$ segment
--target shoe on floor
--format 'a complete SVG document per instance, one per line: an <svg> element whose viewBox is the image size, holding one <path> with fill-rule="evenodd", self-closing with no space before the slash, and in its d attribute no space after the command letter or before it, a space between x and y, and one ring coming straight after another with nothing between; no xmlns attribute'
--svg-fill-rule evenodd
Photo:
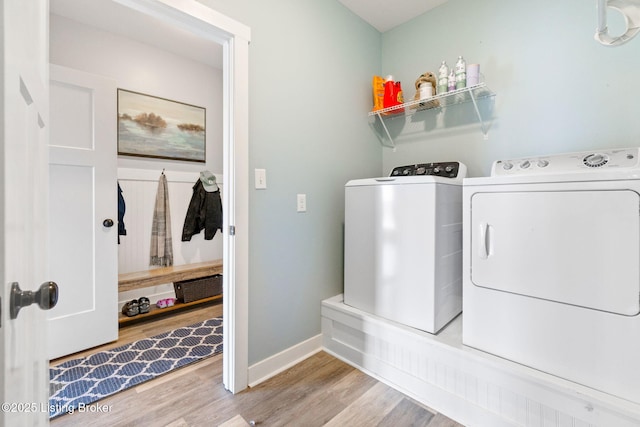
<svg viewBox="0 0 640 427"><path fill-rule="evenodd" d="M139 313L141 314L148 313L150 310L150 300L146 297L142 297L138 299Z"/></svg>
<svg viewBox="0 0 640 427"><path fill-rule="evenodd" d="M175 298L168 298L164 299L158 300L155 305L159 308L165 308L170 307L174 305L176 300Z"/></svg>
<svg viewBox="0 0 640 427"><path fill-rule="evenodd" d="M133 300L124 304L122 308L122 313L128 317L132 317L138 315L140 312L139 305L137 300Z"/></svg>

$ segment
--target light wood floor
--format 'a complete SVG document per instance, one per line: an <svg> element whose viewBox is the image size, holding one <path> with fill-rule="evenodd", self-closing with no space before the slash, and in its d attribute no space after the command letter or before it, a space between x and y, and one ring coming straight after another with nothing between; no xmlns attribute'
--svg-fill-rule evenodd
<svg viewBox="0 0 640 427"><path fill-rule="evenodd" d="M252 420L256 426L334 426L338 427L377 426L403 427L407 426L456 427L460 425L413 400L324 352L320 352L286 371L255 387L234 395L225 390L222 385L222 355L217 355L119 393L95 403L89 408L107 411L99 413L91 412L67 414L50 421L52 426L155 426L178 427L204 426L247 427ZM122 328L117 342L51 362L52 364L130 342L213 317L222 316L222 304L194 309L168 317Z"/></svg>

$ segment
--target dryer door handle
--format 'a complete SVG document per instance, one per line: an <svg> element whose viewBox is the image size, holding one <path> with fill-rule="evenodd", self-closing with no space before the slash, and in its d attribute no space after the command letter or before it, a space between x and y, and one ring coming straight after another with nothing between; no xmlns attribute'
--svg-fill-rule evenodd
<svg viewBox="0 0 640 427"><path fill-rule="evenodd" d="M479 226L480 226L479 231L480 236L479 241L479 252L478 254L481 259L486 259L490 256L491 240L491 233L490 231L492 227L487 223L480 223Z"/></svg>

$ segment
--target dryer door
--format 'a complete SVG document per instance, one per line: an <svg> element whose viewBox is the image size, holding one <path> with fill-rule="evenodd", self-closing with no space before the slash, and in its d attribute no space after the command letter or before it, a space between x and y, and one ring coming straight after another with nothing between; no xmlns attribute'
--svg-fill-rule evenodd
<svg viewBox="0 0 640 427"><path fill-rule="evenodd" d="M639 221L640 196L630 189L604 191L552 191L477 193L471 198L471 271L472 283L477 286L630 316L640 314L640 238Z"/></svg>

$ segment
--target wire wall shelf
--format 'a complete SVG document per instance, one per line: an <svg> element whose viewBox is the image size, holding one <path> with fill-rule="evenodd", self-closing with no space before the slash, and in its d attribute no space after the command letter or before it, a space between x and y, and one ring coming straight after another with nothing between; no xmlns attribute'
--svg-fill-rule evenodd
<svg viewBox="0 0 640 427"><path fill-rule="evenodd" d="M384 121L404 117L411 116L417 112L435 109L440 109L463 103L472 102L477 116L480 123L483 135L487 140L487 129L477 103L478 100L495 96L495 93L488 88L484 82L480 84L460 89L437 95L421 100L413 100L394 106L374 111L368 113L369 117L376 116L380 121L390 142L392 147L394 146L393 139Z"/></svg>

